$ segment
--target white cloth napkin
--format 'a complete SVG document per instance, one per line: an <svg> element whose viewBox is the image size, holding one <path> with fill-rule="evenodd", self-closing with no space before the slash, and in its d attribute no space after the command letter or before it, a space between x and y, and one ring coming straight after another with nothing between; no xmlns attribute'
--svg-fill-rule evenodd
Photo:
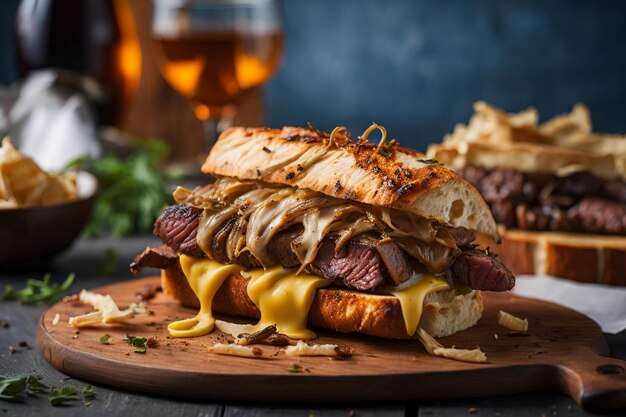
<svg viewBox="0 0 626 417"><path fill-rule="evenodd" d="M614 334L626 329L626 288L588 283L581 283L549 276L527 275L518 275L516 284L512 292L521 296L543 300L559 304L586 315L595 321L605 333Z"/></svg>
<svg viewBox="0 0 626 417"><path fill-rule="evenodd" d="M81 92L58 85L59 75L55 70L43 70L32 73L22 85L0 89L0 132L4 135L10 135L14 144L25 154L31 157L46 171L58 171L65 167L67 163L83 155L99 156L101 151L100 145L97 137L94 117L86 98Z"/></svg>

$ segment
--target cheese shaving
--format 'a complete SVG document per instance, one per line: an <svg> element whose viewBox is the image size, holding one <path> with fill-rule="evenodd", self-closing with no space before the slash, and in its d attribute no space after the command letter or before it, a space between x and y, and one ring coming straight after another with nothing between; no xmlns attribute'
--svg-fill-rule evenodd
<svg viewBox="0 0 626 417"><path fill-rule="evenodd" d="M487 358L484 352L481 351L478 347L472 350L462 349L457 349L453 346L452 348L446 348L437 341L423 329L419 328L417 332L418 338L425 348L428 353L432 355L465 362L476 363L483 363L487 362Z"/></svg>
<svg viewBox="0 0 626 417"><path fill-rule="evenodd" d="M288 346L285 350L286 356L317 356L340 357L350 357L351 353L347 348L334 344L309 344L301 340L294 346Z"/></svg>
<svg viewBox="0 0 626 417"><path fill-rule="evenodd" d="M518 318L507 312L500 310L498 314L498 324L511 330L518 332L527 332L529 323L527 319L522 319Z"/></svg>
<svg viewBox="0 0 626 417"><path fill-rule="evenodd" d="M234 344L221 343L217 343L209 347L209 351L218 354L224 355L244 357L249 358L262 359L267 358L263 354L263 350L258 347L251 347Z"/></svg>
<svg viewBox="0 0 626 417"><path fill-rule="evenodd" d="M259 330L256 325L246 324L238 324L224 321L220 320L216 320L215 325L217 329L226 334L236 337L240 334L249 333L253 333Z"/></svg>
<svg viewBox="0 0 626 417"><path fill-rule="evenodd" d="M457 349L453 346L452 348L434 348L434 355L451 359L464 362L477 363L483 363L487 362L487 358L484 352L483 352L478 348L472 350L462 349Z"/></svg>
<svg viewBox="0 0 626 417"><path fill-rule="evenodd" d="M89 313L69 318L69 324L73 327L83 327L101 323L111 323L123 321L132 317L136 314L147 314L148 311L143 303L134 303L124 310L120 310L118 306L110 295L103 295L87 291L83 289L79 295L79 300L86 304L90 304L94 307L96 311Z"/></svg>

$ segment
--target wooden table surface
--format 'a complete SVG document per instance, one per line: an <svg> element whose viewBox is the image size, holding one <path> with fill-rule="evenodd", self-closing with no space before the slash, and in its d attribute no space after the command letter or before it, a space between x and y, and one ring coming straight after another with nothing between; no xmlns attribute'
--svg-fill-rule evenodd
<svg viewBox="0 0 626 417"><path fill-rule="evenodd" d="M97 398L86 406L79 400L69 407L51 407L45 395L29 397L22 403L13 403L0 400L0 416L67 416L87 414L96 416L127 415L155 416L159 415L178 416L259 416L314 416L318 417L353 416L387 416L392 417L415 416L531 416L535 417L566 416L599 416L582 411L569 397L552 393L534 393L492 398L483 398L448 401L426 401L418 403L372 403L324 405L311 403L294 406L281 406L257 404L198 402L142 395L95 385ZM52 265L40 267L40 272L0 271L0 288L7 283L22 288L25 279L30 277L40 279L45 272L52 272L55 280L60 281L70 272L75 272L77 276L72 291L95 287L130 278L127 268L129 261L147 245L159 243L153 238L146 235L119 240L103 239L78 241L71 250L56 259ZM49 365L37 349L36 331L39 316L44 307L25 306L13 301L0 301L0 320L9 321L9 328L0 327L0 375L15 376L29 374L38 374L49 387L70 384L80 388L88 382L76 380L58 371ZM626 360L626 331L616 335L607 335L613 356ZM112 250L118 252L112 275L104 276L102 272L106 252ZM603 415L626 416L626 409ZM9 346L13 346L16 352L9 354ZM19 347L20 342L25 342L29 347Z"/></svg>

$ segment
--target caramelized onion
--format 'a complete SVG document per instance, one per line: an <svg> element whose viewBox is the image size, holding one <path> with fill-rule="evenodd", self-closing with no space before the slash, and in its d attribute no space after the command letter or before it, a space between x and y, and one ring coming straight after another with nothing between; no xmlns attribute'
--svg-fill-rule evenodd
<svg viewBox="0 0 626 417"><path fill-rule="evenodd" d="M234 263L243 252L248 252L253 262L257 262L265 267L272 265L276 261L267 249L271 240L278 233L300 223L303 227L303 232L298 242L294 242L293 249L301 264L300 272L315 259L322 240L330 235L334 236L337 251L351 239L364 233L393 239L411 256L427 267L430 272L436 273L445 270L458 249L447 227L435 221L398 210L378 207L330 197L309 190L280 186L273 186L251 181L243 182L229 178L221 178L213 185L193 190L179 188L175 193L175 201L204 209L198 232L198 244L208 257L213 258L213 241L217 232L231 218L233 224L226 240L226 257Z"/></svg>

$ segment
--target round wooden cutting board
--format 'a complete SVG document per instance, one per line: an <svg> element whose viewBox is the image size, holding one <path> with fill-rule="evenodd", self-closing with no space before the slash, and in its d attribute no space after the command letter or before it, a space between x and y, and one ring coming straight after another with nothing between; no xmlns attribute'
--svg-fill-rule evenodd
<svg viewBox="0 0 626 417"><path fill-rule="evenodd" d="M333 343L351 346L354 353L350 359L337 360L321 357L288 357L281 348L262 346L266 359L252 359L219 355L209 352L207 347L225 338L217 331L207 336L186 339L170 338L166 328L169 322L195 316L195 311L179 306L178 302L159 293L146 303L152 314L136 316L125 323L108 325L102 324L77 330L68 325L68 318L91 311L91 307L78 302L58 302L41 315L39 330L39 345L43 354L53 366L74 377L121 388L154 394L217 400L237 400L285 402L320 402L376 401L432 399L502 395L541 390L561 391L570 395L584 408L593 410L626 407L626 362L602 356L608 354L607 344L598 326L586 316L556 305L502 293L484 293L485 311L480 323L471 329L439 340L444 346L471 349L479 345L490 361L484 364L471 364L428 355L418 341L398 341L320 331L316 343ZM143 285L160 283L158 277L121 282L93 290L102 294L110 294L122 308L134 301L135 293ZM497 314L500 309L529 320L529 333L517 334L497 325ZM128 335L158 338L158 345L143 354L133 352L133 348L121 340ZM110 334L110 345L101 344L98 339L105 334ZM60 318L57 324L52 324L57 313Z"/></svg>

